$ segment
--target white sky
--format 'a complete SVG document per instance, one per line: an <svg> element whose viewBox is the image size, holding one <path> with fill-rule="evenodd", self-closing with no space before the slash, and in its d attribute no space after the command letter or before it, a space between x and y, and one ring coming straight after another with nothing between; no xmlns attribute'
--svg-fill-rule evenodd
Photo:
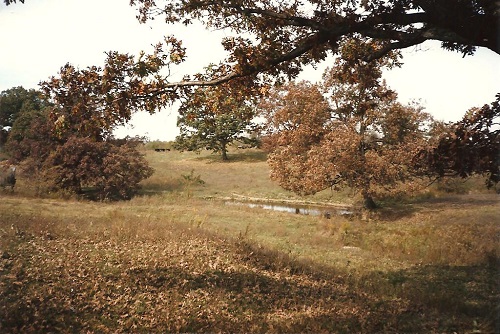
<svg viewBox="0 0 500 334"><path fill-rule="evenodd" d="M183 40L188 53L188 61L176 70L178 77L199 72L205 66L212 62L216 63L223 58L223 51L218 41L225 33L220 31L206 31L200 28L173 27L164 23L161 18L143 25L135 19L136 10L128 5L129 0L26 0L26 4L0 5L0 91L19 86L36 89L39 82L57 74L61 66L68 62L81 68L92 65L103 65L106 50L137 54L140 50L151 51L151 45L161 41L164 35L174 34ZM437 42L427 42L417 48L410 48L404 51L403 66L385 74L388 85L398 92L401 101L420 100L429 112L439 119L450 121L459 120L467 109L492 102L500 89L500 55L486 49L479 49L475 55L464 58L459 54L441 50ZM152 115L142 113L136 114L132 120L133 128L123 128L116 131L117 136L132 135L146 135L152 140L173 140L177 134L175 108ZM301 75L301 79L318 80L322 72L309 69Z"/></svg>

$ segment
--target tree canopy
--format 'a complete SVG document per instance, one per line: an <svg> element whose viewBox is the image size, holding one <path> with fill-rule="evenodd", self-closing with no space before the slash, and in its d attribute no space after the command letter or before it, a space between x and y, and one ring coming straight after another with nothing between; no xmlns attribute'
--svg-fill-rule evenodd
<svg viewBox="0 0 500 334"><path fill-rule="evenodd" d="M226 83L215 87L201 87L196 90L189 100L185 101L179 109L179 115L177 124L180 129L180 134L176 139L175 145L177 149L195 151L202 149L207 149L220 154L224 161L228 160L228 145L236 141L249 146L257 146L257 141L251 138L250 134L256 131L257 126L253 121L256 115L255 103L234 91L230 85Z"/></svg>
<svg viewBox="0 0 500 334"><path fill-rule="evenodd" d="M438 177L451 176L469 177L475 174L482 174L487 176L486 183L487 187L494 187L500 180L500 94L497 94L496 99L490 105L486 104L480 108L472 108L466 113L461 121L449 125L447 130L442 133L434 145L416 155L416 160L427 173Z"/></svg>
<svg viewBox="0 0 500 334"><path fill-rule="evenodd" d="M128 121L135 110L156 111L175 101L189 99L199 86L216 86L228 83L234 90L247 97L260 94L269 83L279 83L296 78L305 65L317 65L331 55L342 55L345 69L361 65L370 72L370 63L375 64L388 56L395 61L394 51L420 44L428 40L440 41L444 49L472 56L478 47L486 47L500 55L500 44L498 24L500 17L500 2L490 0L306 0L275 1L265 0L248 1L244 0L186 0L178 1L156 0L130 0L130 4L138 9L137 19L143 23L162 16L167 24L181 23L187 26L197 22L209 29L223 29L228 33L221 43L229 56L212 65L206 73L189 73L179 81L171 81L172 68L188 59L181 41L172 36L167 36L164 41L155 45L151 54L142 53L137 56L110 51L103 67L92 66L82 70L67 65L61 69L60 78L54 78L42 84L42 88L58 105L50 115L60 136L65 137L77 133L83 133L99 142L107 137L114 126ZM387 114L383 117L387 122L378 129L383 132L386 140L396 143L410 133L412 127L410 114L401 112L403 106L393 110L397 116L405 117L408 126L386 136L386 132L402 120L393 119ZM373 91L374 95L360 102L354 116L370 117L371 103L375 100L383 104L391 96L376 96L381 92ZM359 46L345 58L341 51L353 38ZM366 138L362 120L358 120L358 136ZM343 71L343 85L357 80L344 75L354 74ZM342 108L337 108L337 118L342 119ZM474 127L474 123L464 120L462 125ZM8 5L17 0L3 0ZM347 87L338 86L341 92ZM488 118L492 113L482 113Z"/></svg>
<svg viewBox="0 0 500 334"><path fill-rule="evenodd" d="M115 140L112 135L112 130L119 124L123 124L129 119L131 110L121 108L120 102L116 101L114 95L105 88L107 81L113 78L109 71L100 76L100 72L94 67L80 71L69 64L61 69L60 75L41 83L43 92L18 90L39 98L41 107L36 107L37 99L26 99L22 104L22 110L14 121L5 147L13 163L21 163L26 176L32 179L32 183L40 183L38 191L59 192L89 196L98 199L129 199L139 188L139 182L152 175L153 171L137 148L139 140Z"/></svg>
<svg viewBox="0 0 500 334"><path fill-rule="evenodd" d="M144 101L149 110L161 108L167 103L177 99L192 86L215 85L239 78L247 78L249 84L262 83L262 79L277 80L295 78L305 65L314 65L326 59L328 55L337 54L343 40L355 37L364 42L377 41L377 48L368 54L359 55L364 60L373 60L384 56L391 51L417 45L429 40L441 41L444 49L460 52L465 55L472 55L478 47L486 47L500 54L498 21L500 17L499 1L485 0L355 0L346 1L336 0L281 1L203 0L169 1L131 0L130 4L138 9L138 18L142 23L162 16L167 23L179 23L187 25L199 22L209 29L224 29L228 36L221 42L229 56L216 65L221 71L212 71L210 76L199 76L195 73L191 73L178 82L169 81L170 66L185 61L186 55L181 42L173 37L167 37L165 42L156 46L152 54L137 58L117 53L109 53L106 67L113 70L115 81L107 81L106 87L114 96L113 101L119 101L122 106L137 106L137 101ZM3 0L8 4L16 1Z"/></svg>
<svg viewBox="0 0 500 334"><path fill-rule="evenodd" d="M396 101L397 94L388 88L381 78L382 68L395 65L396 57L386 57L368 62L363 60L353 67L349 56L361 52L365 47L353 40L343 45L343 57L337 59L334 66L326 71L323 78L322 87L305 82L297 84L291 83L274 90L261 106L268 121L268 131L271 150L268 161L271 168L271 177L286 189L305 195L314 193L329 188L338 189L346 186L360 193L367 208L375 208L374 195L393 192L403 183L410 185L417 174L413 173L412 158L426 145L425 130L431 119L418 105L403 105Z"/></svg>
<svg viewBox="0 0 500 334"><path fill-rule="evenodd" d="M39 111L49 105L48 101L42 96L41 92L31 89L27 90L20 86L8 89L0 93L0 146L5 143L10 132L6 128L11 128L18 117L22 115L23 113L35 110Z"/></svg>
<svg viewBox="0 0 500 334"><path fill-rule="evenodd" d="M299 73L303 65L314 64L325 59L327 55L338 52L340 43L343 39L358 36L367 41L377 40L380 46L370 54L364 56L366 60L380 58L392 50L420 44L427 40L437 40L442 42L443 48L460 52L466 55L473 54L477 47L482 46L500 53L497 24L500 14L498 2L487 0L413 0L363 0L343 1L337 0L301 1L297 0L276 2L267 0L255 1L230 0L226 1L211 0L165 1L132 0L131 4L139 8L138 18L142 23L162 15L167 23L182 23L186 25L199 21L208 28L232 30L237 36L227 38L222 42L229 55L225 62L232 65L232 71L224 76L211 79L213 83L262 72L275 76L293 77Z"/></svg>

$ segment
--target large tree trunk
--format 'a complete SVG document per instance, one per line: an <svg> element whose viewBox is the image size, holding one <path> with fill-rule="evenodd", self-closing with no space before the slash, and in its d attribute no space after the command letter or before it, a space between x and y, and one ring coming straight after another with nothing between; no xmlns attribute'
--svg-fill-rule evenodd
<svg viewBox="0 0 500 334"><path fill-rule="evenodd" d="M364 209L366 209L370 211L376 209L377 205L374 200L369 190L370 188L370 181L365 179L365 183L363 189L361 190L361 194L363 198L363 203Z"/></svg>

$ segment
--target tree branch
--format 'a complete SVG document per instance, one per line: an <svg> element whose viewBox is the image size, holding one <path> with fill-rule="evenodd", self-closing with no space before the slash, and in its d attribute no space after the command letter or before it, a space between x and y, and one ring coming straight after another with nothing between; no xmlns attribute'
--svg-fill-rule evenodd
<svg viewBox="0 0 500 334"><path fill-rule="evenodd" d="M165 13L174 15L178 18L189 17L208 20L206 25L219 26L228 20L238 18L237 25L231 23L227 24L234 29L241 29L257 35L264 44L247 48L248 58L242 59L250 64L238 64L231 73L208 80L184 81L163 84L153 94L190 86L213 86L239 78L248 77L279 67L277 71L286 71L286 63L296 60L302 65L306 61L298 58L312 59L304 55L314 50L331 50L336 53L336 43L342 38L354 34L383 41L383 46L365 59L369 61L381 58L392 50L405 48L422 43L427 40L438 40L446 43L445 48L466 53L473 52L475 46L485 46L500 54L498 43L498 32L489 26L496 26L499 14L485 7L482 12L472 10L461 2L448 1L447 4L457 4L443 15L443 5L436 4L425 7L419 6L421 12L411 12L417 7L418 3L403 4L378 8L365 15L357 14L353 11L342 10L339 6L325 6L331 8L321 16L316 14L310 17L298 10L295 2L286 3L286 8L272 2L263 2L257 1L250 5L238 0L186 0L176 5L169 3L165 8ZM276 35L281 34L280 30L287 27L296 27L292 34L284 36L283 40L275 41ZM145 8L151 9L156 6L153 1L139 0ZM288 50L277 56L270 52L260 52L272 49L277 50ZM316 3L316 8L320 8L321 3ZM463 15L455 19L454 14ZM460 23L454 22L458 19Z"/></svg>

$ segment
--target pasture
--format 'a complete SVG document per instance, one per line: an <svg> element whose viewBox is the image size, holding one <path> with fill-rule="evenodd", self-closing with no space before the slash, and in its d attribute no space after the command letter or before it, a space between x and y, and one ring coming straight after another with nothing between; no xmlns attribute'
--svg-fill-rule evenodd
<svg viewBox="0 0 500 334"><path fill-rule="evenodd" d="M475 184L462 186L464 195L449 194L433 190L419 196L387 203L371 217L324 217L293 214L225 204L228 199L256 199L287 203L333 203L356 204L357 199L348 192L334 193L327 191L303 198L285 191L270 181L264 153L258 150L233 150L229 152L230 162L224 163L209 153L156 152L146 145L145 154L156 171L143 185L141 193L128 202L105 203L33 196L34 185L27 183L19 171L15 192L0 191L0 332L145 332L221 332L402 333L491 333L499 330L500 208L497 194L476 189Z"/></svg>

